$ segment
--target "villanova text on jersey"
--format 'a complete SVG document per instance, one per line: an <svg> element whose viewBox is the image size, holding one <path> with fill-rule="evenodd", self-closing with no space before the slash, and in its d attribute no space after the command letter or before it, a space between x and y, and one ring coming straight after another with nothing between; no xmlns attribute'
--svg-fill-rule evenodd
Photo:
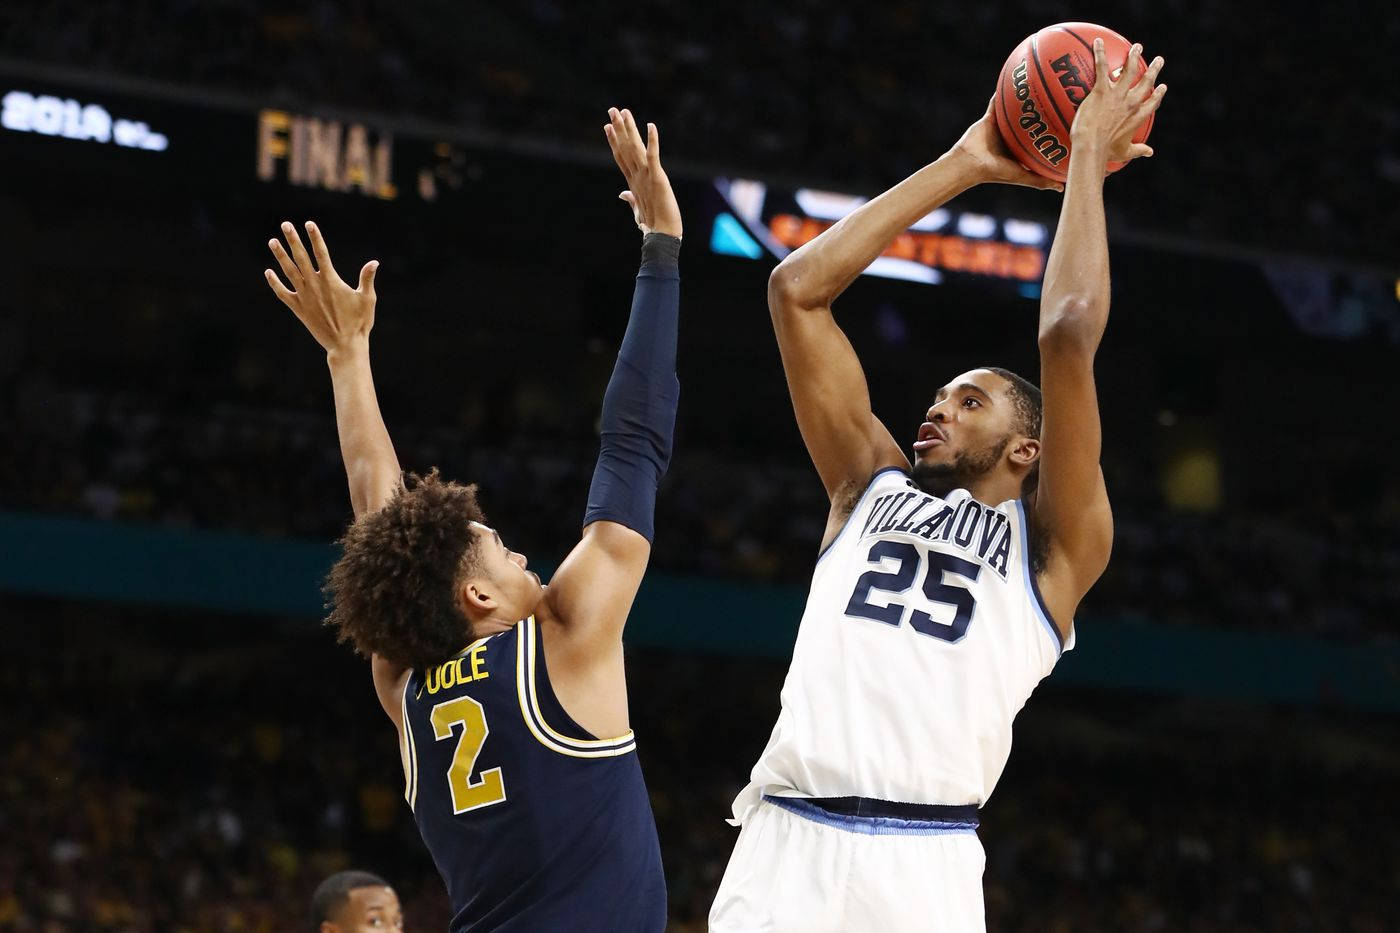
<svg viewBox="0 0 1400 933"><path fill-rule="evenodd" d="M907 533L926 542L949 544L979 560L999 574L1004 581L1008 575L1008 561L1011 553L1012 529L1007 515L968 497L959 502L949 502L916 489L886 494L877 498L864 517L860 536Z"/></svg>
<svg viewBox="0 0 1400 933"><path fill-rule="evenodd" d="M578 726L563 710L550 687L538 625L531 617L507 631L474 642L453 659L426 671L412 671L403 697L405 793L422 836L447 887L453 910L452 931L661 931L666 922L666 894L655 825L631 733L612 739L597 739Z"/></svg>

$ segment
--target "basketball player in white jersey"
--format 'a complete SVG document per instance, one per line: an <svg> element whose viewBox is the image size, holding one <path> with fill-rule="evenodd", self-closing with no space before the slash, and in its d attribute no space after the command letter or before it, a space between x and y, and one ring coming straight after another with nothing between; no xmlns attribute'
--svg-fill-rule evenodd
<svg viewBox="0 0 1400 933"><path fill-rule="evenodd" d="M982 181L1058 187L1025 171L1006 154L990 110L947 154L856 211L781 262L770 280L769 303L799 426L830 499L831 509L773 734L733 812L742 829L710 916L711 931L982 931L984 854L976 832L978 817L1010 754L1012 719L1074 638L1072 620L1079 602L1107 565L1112 539L1111 512L1099 463L1101 438L1092 362L1109 314L1109 270L1102 191L1107 161L1126 161L1152 152L1130 138L1162 99L1157 58L1139 84L1100 79L1077 111L1060 225L1045 272L1039 331L1043 393L1008 371L984 367L961 374L937 390L912 446L913 464L871 411L866 380L854 351L831 315L831 303L902 231L953 196ZM1139 74L1142 49L1134 45L1125 73ZM1109 75L1101 44L1095 43L1097 75Z"/></svg>

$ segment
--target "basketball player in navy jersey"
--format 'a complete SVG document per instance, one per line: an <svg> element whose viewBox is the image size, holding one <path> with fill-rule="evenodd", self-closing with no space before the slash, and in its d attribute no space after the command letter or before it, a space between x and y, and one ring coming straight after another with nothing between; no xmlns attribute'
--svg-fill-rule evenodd
<svg viewBox="0 0 1400 933"><path fill-rule="evenodd" d="M449 892L453 931L661 931L666 921L665 889L656 830L629 726L621 635L649 558L657 484L669 461L678 393L676 363L681 215L659 157L659 135L652 124L644 139L629 111L612 109L604 132L629 188L622 194L643 234L642 260L628 326L602 406L600 450L580 540L546 586L482 515L474 487L402 472L376 402L368 355L377 263L367 263L354 290L336 275L318 227L308 222L309 254L291 223L281 226L288 244L269 242L290 288L267 269L267 282L325 349L333 383L339 435L355 516L326 587L333 608L327 620L356 651L371 658L375 691L399 734L408 804Z"/></svg>
<svg viewBox="0 0 1400 933"><path fill-rule="evenodd" d="M1165 86L1153 89L1161 58L1137 85L1111 80L1101 41L1095 49L1098 80L1077 111L1060 225L1047 263L1039 324L1042 390L1001 368L975 368L938 387L912 445L913 462L873 413L861 364L832 314L831 303L903 230L960 192L985 181L1057 187L1025 170L1006 154L990 109L946 155L862 207L783 260L770 279L769 304L799 427L831 502L826 529L772 737L733 808L742 829L710 915L711 931L929 931L979 933L984 929L978 811L991 794L1010 753L1012 719L1073 639L1073 617L1080 601L1107 565L1113 523L1099 461L1102 436L1092 366L1109 310L1109 270L1102 191L1107 163L1151 154L1130 138L1160 103ZM1141 48L1134 45L1124 72L1136 76L1142 67Z"/></svg>

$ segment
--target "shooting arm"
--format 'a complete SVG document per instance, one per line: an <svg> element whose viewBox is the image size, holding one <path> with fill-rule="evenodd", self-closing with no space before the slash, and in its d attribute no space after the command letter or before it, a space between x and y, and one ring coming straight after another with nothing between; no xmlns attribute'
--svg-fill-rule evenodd
<svg viewBox="0 0 1400 933"><path fill-rule="evenodd" d="M1064 635L1079 601L1106 568L1112 541L1112 518L1101 468L1101 428L1093 371L1093 360L1105 329L1109 308L1109 270L1103 199L1105 149L1091 140L1075 141L1058 231L1048 259L1039 328L1043 402L1042 453L1034 513L1038 533L1048 538L1050 549L1042 590Z"/></svg>
<svg viewBox="0 0 1400 933"><path fill-rule="evenodd" d="M1167 87L1154 85L1164 62L1160 56L1144 69L1141 45L1133 45L1121 70L1107 60L1102 39L1094 40L1096 82L1075 115L1067 185L1057 234L1047 263L1039 329L1043 401L1042 452L1033 516L1037 534L1049 543L1047 564L1040 576L1040 588L1060 630L1065 637L1079 602L1106 568L1112 546L1113 522L1100 462L1102 435L1093 370L1094 358L1106 326L1111 298L1103 189L1108 163L1150 156L1153 150L1132 137L1159 106Z"/></svg>
<svg viewBox="0 0 1400 933"><path fill-rule="evenodd" d="M833 505L837 505L877 470L888 465L908 469L907 457L872 412L866 379L854 349L832 316L831 304L895 239L921 217L981 180L977 162L959 147L856 210L784 259L769 277L769 306L801 434ZM843 517L834 512L826 536L832 538Z"/></svg>

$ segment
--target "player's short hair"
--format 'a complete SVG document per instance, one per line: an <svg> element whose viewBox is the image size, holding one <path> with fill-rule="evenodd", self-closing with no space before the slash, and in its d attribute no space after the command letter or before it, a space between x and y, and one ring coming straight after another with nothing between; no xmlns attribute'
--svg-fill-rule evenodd
<svg viewBox="0 0 1400 933"><path fill-rule="evenodd" d="M346 902L351 891L361 888L372 887L390 887L387 881L369 872L349 870L336 873L323 880L313 893L311 905L311 921L313 930L318 931L322 923L333 920L333 914Z"/></svg>
<svg viewBox="0 0 1400 933"><path fill-rule="evenodd" d="M1013 403L1015 410L1015 430L1022 435L1039 439L1041 431L1043 406L1041 391L1036 385L1018 374L1001 367L984 367L1008 382L1007 396Z"/></svg>
<svg viewBox="0 0 1400 933"><path fill-rule="evenodd" d="M343 553L328 575L324 589L330 612L324 622L337 630L339 639L365 657L376 653L391 662L421 670L449 659L466 644L470 622L457 603L457 581L474 566L477 538L470 523L486 521L477 499L477 487L442 480L435 468L424 476L405 472L400 488L382 508L355 521L339 542Z"/></svg>

